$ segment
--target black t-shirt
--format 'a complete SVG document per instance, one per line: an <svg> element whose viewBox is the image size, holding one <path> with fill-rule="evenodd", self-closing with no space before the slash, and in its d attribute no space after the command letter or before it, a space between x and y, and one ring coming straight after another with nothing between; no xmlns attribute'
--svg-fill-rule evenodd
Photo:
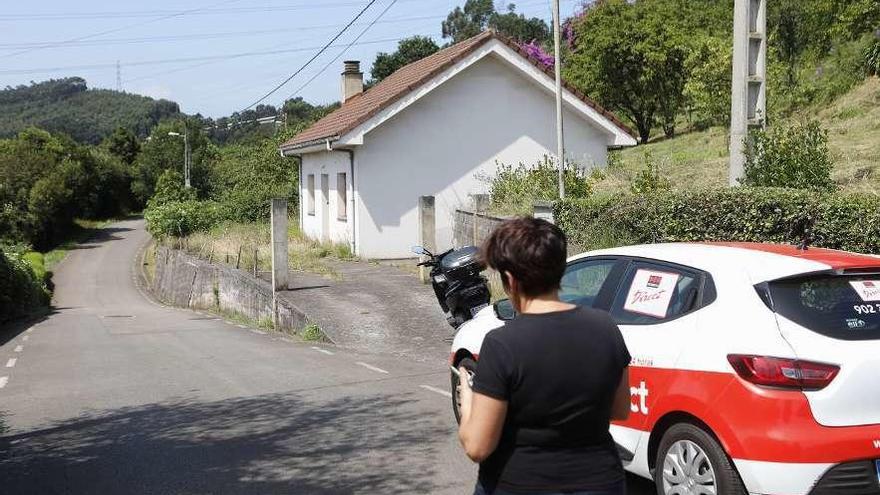
<svg viewBox="0 0 880 495"><path fill-rule="evenodd" d="M479 476L482 484L489 489L497 488L518 493L597 490L612 488L624 480L624 473L615 444L609 432L611 405L624 368L629 365L630 356L619 329L607 313L591 309L578 308L570 310L543 314L523 314L487 335L481 347L474 385L475 392L508 402L508 410L499 445L490 457L480 464Z"/></svg>

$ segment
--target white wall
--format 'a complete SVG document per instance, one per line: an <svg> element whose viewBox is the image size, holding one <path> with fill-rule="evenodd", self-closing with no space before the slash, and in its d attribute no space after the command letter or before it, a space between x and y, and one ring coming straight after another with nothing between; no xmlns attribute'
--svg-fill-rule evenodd
<svg viewBox="0 0 880 495"><path fill-rule="evenodd" d="M497 162L534 164L545 155L555 155L555 103L552 95L538 88L535 82L491 54L474 64L386 122L365 135L364 144L356 149L356 168L358 193L357 250L360 256L374 258L410 257L410 247L418 243L418 196L435 195L438 248L452 246L453 213L456 208L469 205L469 194L486 192L487 184L476 177L481 174L494 174ZM586 166L605 166L608 136L567 109L565 115L566 156Z"/></svg>
<svg viewBox="0 0 880 495"><path fill-rule="evenodd" d="M347 152L336 151L314 153L303 155L301 163L300 208L303 232L316 240L328 240L341 243L350 243L352 239L352 209L351 205L352 195L352 187L349 156ZM338 214L337 173L346 173L347 203L348 201L346 220L340 220ZM315 214L310 216L308 207L309 195L308 188L309 184L308 177L311 173L315 175ZM323 198L321 181L322 174L326 174L329 181L329 189L328 202ZM323 227L325 209L326 211L328 228L326 234Z"/></svg>

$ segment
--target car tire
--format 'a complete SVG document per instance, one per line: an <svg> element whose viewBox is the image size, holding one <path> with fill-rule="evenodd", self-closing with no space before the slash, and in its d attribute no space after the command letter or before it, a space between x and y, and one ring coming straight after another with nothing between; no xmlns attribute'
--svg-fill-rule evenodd
<svg viewBox="0 0 880 495"><path fill-rule="evenodd" d="M454 415L457 423L460 423L461 417L458 393L459 379L458 375L457 375L450 370L451 380L452 406ZM464 357L454 366L457 368L463 367L473 374L476 372L477 363L472 357Z"/></svg>
<svg viewBox="0 0 880 495"><path fill-rule="evenodd" d="M689 423L679 423L668 429L663 436L658 447L654 473L654 480L658 495L668 495L672 493L683 493L698 492L693 486L702 484L713 487L716 495L743 495L747 493L739 475L728 456L714 437L701 428ZM676 492L675 487L680 487Z"/></svg>

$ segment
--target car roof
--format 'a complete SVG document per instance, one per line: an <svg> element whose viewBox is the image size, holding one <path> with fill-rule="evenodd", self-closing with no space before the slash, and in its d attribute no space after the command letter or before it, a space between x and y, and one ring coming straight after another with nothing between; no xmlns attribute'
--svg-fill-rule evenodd
<svg viewBox="0 0 880 495"><path fill-rule="evenodd" d="M816 248L800 249L793 245L765 243L730 242L696 242L692 243L666 243L635 245L587 252L571 259L576 259L588 256L612 255L649 258L693 267L713 274L726 273L738 273L747 275L754 283L762 282L804 273L857 268L880 268L880 257L830 249Z"/></svg>

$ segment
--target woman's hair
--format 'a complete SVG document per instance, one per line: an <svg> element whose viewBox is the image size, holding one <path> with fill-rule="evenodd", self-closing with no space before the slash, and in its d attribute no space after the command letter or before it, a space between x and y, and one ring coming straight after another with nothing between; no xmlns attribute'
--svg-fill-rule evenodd
<svg viewBox="0 0 880 495"><path fill-rule="evenodd" d="M522 294L529 297L533 297L559 289L561 279L566 268L567 242L565 235L559 227L542 219L524 217L505 221L491 233L481 248L482 259L486 265L500 273L505 290L508 282L503 272L510 273L519 283Z"/></svg>

